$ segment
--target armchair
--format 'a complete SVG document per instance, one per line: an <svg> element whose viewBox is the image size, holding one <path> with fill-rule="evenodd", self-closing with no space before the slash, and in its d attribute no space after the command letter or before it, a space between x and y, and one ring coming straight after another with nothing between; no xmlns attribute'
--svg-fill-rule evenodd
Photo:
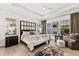
<svg viewBox="0 0 79 59"><path fill-rule="evenodd" d="M79 50L79 34L77 33L72 33L71 35L70 33L70 38L68 42L68 47L74 50Z"/></svg>

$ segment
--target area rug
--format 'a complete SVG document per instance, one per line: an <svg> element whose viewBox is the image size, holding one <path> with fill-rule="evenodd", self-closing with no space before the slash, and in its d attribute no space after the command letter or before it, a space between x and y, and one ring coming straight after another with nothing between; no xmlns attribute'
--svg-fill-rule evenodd
<svg viewBox="0 0 79 59"><path fill-rule="evenodd" d="M63 50L57 47L55 47L49 46L51 47L46 47L42 48L33 55L36 56L64 56L64 51L61 51Z"/></svg>

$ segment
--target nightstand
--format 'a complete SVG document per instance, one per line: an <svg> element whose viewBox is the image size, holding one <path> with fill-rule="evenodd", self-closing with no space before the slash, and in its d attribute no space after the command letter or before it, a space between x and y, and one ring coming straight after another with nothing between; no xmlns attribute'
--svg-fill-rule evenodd
<svg viewBox="0 0 79 59"><path fill-rule="evenodd" d="M15 36L6 36L5 39L5 47L8 47L13 46L17 44L18 44L18 36L17 35Z"/></svg>

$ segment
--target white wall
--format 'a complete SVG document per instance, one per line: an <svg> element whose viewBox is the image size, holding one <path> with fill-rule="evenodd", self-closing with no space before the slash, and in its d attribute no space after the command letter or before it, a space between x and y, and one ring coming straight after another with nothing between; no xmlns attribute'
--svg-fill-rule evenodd
<svg viewBox="0 0 79 59"><path fill-rule="evenodd" d="M5 18L7 18L16 19L17 21L17 34L20 38L20 20L23 20L32 22L39 23L40 22L40 18L39 21L37 18L33 18L27 15L23 16L21 14L15 13L11 11L5 10L0 10L0 47L5 46Z"/></svg>
<svg viewBox="0 0 79 59"><path fill-rule="evenodd" d="M53 22L60 21L68 19L70 19L70 15L64 15L66 16L54 17L56 18L47 19L47 23L52 23Z"/></svg>

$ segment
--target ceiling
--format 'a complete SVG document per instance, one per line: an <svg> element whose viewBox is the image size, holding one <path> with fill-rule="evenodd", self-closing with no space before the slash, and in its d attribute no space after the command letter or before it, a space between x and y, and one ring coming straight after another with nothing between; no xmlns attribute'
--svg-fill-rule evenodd
<svg viewBox="0 0 79 59"><path fill-rule="evenodd" d="M65 7L73 4L66 4L54 3L34 3L36 4L32 3L26 3L28 4L22 3L24 4L19 4L17 5L23 6L23 7L35 12L36 13L40 15L44 15L49 13L49 12L57 10L63 7Z"/></svg>
<svg viewBox="0 0 79 59"><path fill-rule="evenodd" d="M70 9L76 8L78 4L75 4L75 3L19 3L19 4L15 4L16 6L20 7L26 10L26 11L28 11L41 17L44 19L44 18L50 18L50 16L53 17L53 14L55 16L56 13L63 12L69 10ZM52 15L52 16L51 16Z"/></svg>
<svg viewBox="0 0 79 59"><path fill-rule="evenodd" d="M48 19L48 18L56 17L56 16L60 16L60 13L61 15L64 15L64 14L69 14L71 13L74 12L74 9L75 11L78 11L76 10L78 8L79 9L78 5L79 6L79 4L76 3L12 3L12 4L8 4L11 5L11 8L10 9L12 8L13 11L19 10L17 11L17 13L23 13L23 14L28 14L31 15L33 17L41 18L41 19ZM73 11L71 12L71 11ZM10 7L10 6L9 6ZM12 7L13 7L13 8Z"/></svg>

